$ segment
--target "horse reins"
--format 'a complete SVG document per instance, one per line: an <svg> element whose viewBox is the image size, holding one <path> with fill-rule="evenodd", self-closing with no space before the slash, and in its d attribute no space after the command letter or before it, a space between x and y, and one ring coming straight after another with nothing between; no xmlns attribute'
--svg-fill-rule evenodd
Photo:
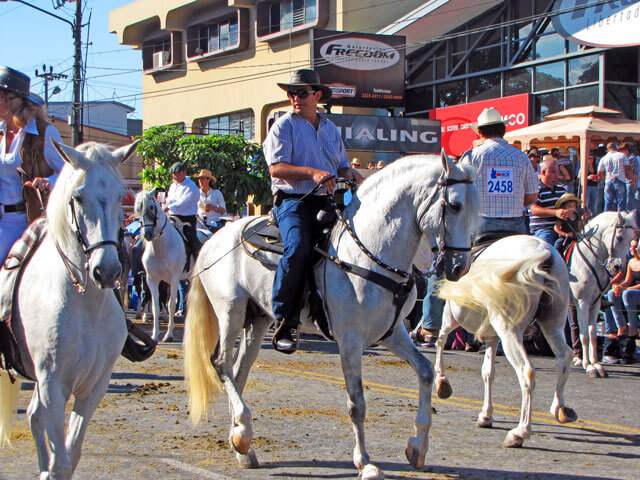
<svg viewBox="0 0 640 480"><path fill-rule="evenodd" d="M160 231L157 235L155 235L155 231L157 224L157 208L154 204L153 223L149 224L150 223L145 223L141 226L144 228L149 226L153 228L154 235L153 239L159 238L163 233L166 227L168 220L168 215L165 215L165 221ZM144 220L144 216L143 214L143 218Z"/></svg>

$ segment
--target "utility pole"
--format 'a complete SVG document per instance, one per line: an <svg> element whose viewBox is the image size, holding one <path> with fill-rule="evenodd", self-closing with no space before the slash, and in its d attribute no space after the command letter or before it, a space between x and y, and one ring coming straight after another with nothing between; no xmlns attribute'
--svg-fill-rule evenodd
<svg viewBox="0 0 640 480"><path fill-rule="evenodd" d="M82 27L82 0L76 0L76 8L75 19L73 27L73 34L75 51L74 56L73 81L73 95L72 118L73 142L74 147L83 142L83 127L81 121L81 113L83 106L81 101L82 85L82 55L81 51L82 43L81 37Z"/></svg>
<svg viewBox="0 0 640 480"><path fill-rule="evenodd" d="M49 65L49 69L48 73L46 65L43 65L43 72L41 75L36 68L35 72L35 76L39 78L43 78L44 84L44 90L45 94L44 98L45 102L45 105L48 109L49 94L48 90L48 86L49 82L56 80L65 79L69 77L65 74L53 73L53 67ZM57 86L52 93L52 95L60 91Z"/></svg>

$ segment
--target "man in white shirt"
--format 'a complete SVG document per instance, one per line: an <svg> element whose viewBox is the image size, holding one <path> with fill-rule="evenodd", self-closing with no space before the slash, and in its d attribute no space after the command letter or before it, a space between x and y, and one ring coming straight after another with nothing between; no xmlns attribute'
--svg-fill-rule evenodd
<svg viewBox="0 0 640 480"><path fill-rule="evenodd" d="M196 227L196 217L200 193L198 188L194 182L188 177L185 165L180 162L176 162L171 166L170 171L174 180L168 191L164 208L165 212L180 219L184 225L183 231L192 252L196 257L201 246L197 238Z"/></svg>
<svg viewBox="0 0 640 480"><path fill-rule="evenodd" d="M605 211L626 211L626 180L632 178L632 170L627 157L624 153L618 151L618 145L611 141L607 146L608 153L600 160L598 168L598 174L601 179L605 180Z"/></svg>

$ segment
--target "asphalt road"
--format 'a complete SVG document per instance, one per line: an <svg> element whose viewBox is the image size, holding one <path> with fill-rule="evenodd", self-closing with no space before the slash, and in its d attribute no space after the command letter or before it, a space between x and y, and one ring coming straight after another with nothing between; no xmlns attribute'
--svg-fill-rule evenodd
<svg viewBox="0 0 640 480"><path fill-rule="evenodd" d="M217 400L213 417L194 428L189 422L180 343L162 344L148 362L134 364L121 357L114 370L109 390L92 420L84 444L83 455L74 479L213 479L331 479L356 478L357 472L351 461L354 440L346 408L346 398L336 345L309 335L296 355L286 356L273 351L267 341L252 371L244 397L252 410L255 435L253 444L262 466L256 470L241 470L227 444L229 421L224 393ZM413 433L413 423L417 407L417 380L410 367L379 346L368 350L363 359L367 402L366 443L373 461L392 479L506 479L525 480L640 479L640 365L609 366L609 379L591 379L574 367L567 385L566 400L580 415L577 423L560 426L548 413L556 378L553 358L537 357L532 360L537 368L532 437L518 450L500 446L508 430L514 427L519 419L520 391L515 374L504 357L498 357L494 395L495 411L493 429L479 429L474 425L484 395L480 371L483 356L476 353L448 352L445 359L454 392L450 400L433 399L435 409L425 470L412 470L403 455L407 437ZM12 437L12 446L0 451L0 479L13 480L38 477L36 452L24 412L30 398L32 385L23 383L18 424ZM435 349L422 349L433 362Z"/></svg>

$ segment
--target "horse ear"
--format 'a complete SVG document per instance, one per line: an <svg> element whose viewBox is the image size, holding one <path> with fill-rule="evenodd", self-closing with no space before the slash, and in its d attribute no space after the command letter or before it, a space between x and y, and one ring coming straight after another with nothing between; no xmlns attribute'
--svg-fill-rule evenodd
<svg viewBox="0 0 640 480"><path fill-rule="evenodd" d="M441 158L444 171L448 174L450 170L451 160L445 152L444 148L442 148L441 153Z"/></svg>
<svg viewBox="0 0 640 480"><path fill-rule="evenodd" d="M52 138L50 138L51 141L56 150L64 161L70 164L74 168L79 168L84 159L83 155L79 152L73 148L67 146L62 143L58 143L57 141Z"/></svg>
<svg viewBox="0 0 640 480"><path fill-rule="evenodd" d="M135 151L141 139L139 139L132 143L132 144L121 147L112 152L112 156L116 165L113 166L117 167L121 163L128 159Z"/></svg>
<svg viewBox="0 0 640 480"><path fill-rule="evenodd" d="M156 198L157 192L157 186L150 191L149 192L149 196L153 198Z"/></svg>
<svg viewBox="0 0 640 480"><path fill-rule="evenodd" d="M618 211L617 214L618 224L624 224L624 222L621 211Z"/></svg>

